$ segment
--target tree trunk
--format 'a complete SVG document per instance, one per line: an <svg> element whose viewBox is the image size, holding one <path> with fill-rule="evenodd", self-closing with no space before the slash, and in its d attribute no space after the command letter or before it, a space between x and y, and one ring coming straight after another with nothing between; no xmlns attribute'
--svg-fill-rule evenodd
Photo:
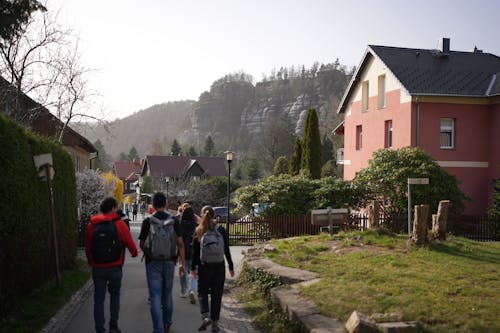
<svg viewBox="0 0 500 333"><path fill-rule="evenodd" d="M368 210L368 228L371 229L378 229L379 227L379 221L380 205L378 201L375 200L369 205Z"/></svg>
<svg viewBox="0 0 500 333"><path fill-rule="evenodd" d="M427 244L427 222L429 211L429 205L416 205L415 208L413 226L413 234L412 239L417 246L421 246Z"/></svg>
<svg viewBox="0 0 500 333"><path fill-rule="evenodd" d="M439 202L437 214L433 214L432 235L434 239L446 240L448 214L450 201L448 200L444 200Z"/></svg>

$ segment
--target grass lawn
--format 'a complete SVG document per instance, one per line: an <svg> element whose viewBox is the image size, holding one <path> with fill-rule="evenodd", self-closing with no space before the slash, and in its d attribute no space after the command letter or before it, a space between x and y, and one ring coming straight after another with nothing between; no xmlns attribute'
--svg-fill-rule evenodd
<svg viewBox="0 0 500 333"><path fill-rule="evenodd" d="M12 311L9 313L2 313L0 316L0 333L27 333L38 332L47 324L50 319L71 297L75 292L83 286L90 276L88 269L83 268L87 263L79 263L79 268L72 270L67 270L62 272L60 288L56 287L55 278L23 299L19 300L18 304L12 306Z"/></svg>
<svg viewBox="0 0 500 333"><path fill-rule="evenodd" d="M341 233L331 238L327 235L315 236L306 236L289 240L280 240L274 241L277 251L268 255L275 262L292 267L297 267L319 273L323 281L302 290L304 295L313 299L323 314L346 321L354 309L370 315L377 313L396 313L404 320L418 320L425 324L425 329L434 332L500 332L500 243L484 243L453 237L445 242L433 242L428 247L419 249L407 244L407 236L396 235L385 232L368 231L364 232Z"/></svg>

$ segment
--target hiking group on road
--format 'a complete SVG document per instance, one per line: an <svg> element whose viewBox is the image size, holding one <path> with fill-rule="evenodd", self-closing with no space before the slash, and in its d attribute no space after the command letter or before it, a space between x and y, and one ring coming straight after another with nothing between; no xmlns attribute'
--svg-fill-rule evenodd
<svg viewBox="0 0 500 333"><path fill-rule="evenodd" d="M144 254L146 277L149 295L149 304L154 333L170 332L173 321L173 310L174 304L172 294L175 268L178 263L182 298L189 297L191 303L196 305L196 297L200 302L201 322L198 330L202 331L211 326L213 332L219 332L219 321L225 277L224 256L228 262L230 277L234 276L233 262L230 254L228 234L223 227L214 222L215 213L211 206L202 207L201 218L195 215L188 203L181 206L179 218L168 213L166 196L159 192L153 195L154 213L143 221L139 237L140 247ZM133 258L139 254L128 226L117 213L118 205L114 198L105 198L100 207L101 213L93 217L87 227L85 242L85 251L89 265L92 267L92 276L94 287L94 324L96 333L106 332L105 327L104 302L107 288L110 295L110 306L109 333L121 332L118 326L120 306L120 293L125 246Z"/></svg>

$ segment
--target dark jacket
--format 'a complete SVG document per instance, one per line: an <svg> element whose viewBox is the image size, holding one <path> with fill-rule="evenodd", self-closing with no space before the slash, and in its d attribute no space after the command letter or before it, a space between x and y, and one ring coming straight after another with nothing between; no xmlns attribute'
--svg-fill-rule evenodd
<svg viewBox="0 0 500 333"><path fill-rule="evenodd" d="M198 225L195 220L182 220L180 223L182 236L185 248L185 256L186 260L191 260L192 258L192 246L193 240L195 237L195 230Z"/></svg>

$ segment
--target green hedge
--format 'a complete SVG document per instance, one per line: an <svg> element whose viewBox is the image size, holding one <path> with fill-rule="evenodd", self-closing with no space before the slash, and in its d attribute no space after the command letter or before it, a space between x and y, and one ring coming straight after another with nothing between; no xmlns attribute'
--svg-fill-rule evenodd
<svg viewBox="0 0 500 333"><path fill-rule="evenodd" d="M35 135L0 113L0 268L0 311L15 304L19 296L27 295L55 275L54 255L51 234L47 183L38 179L33 160L33 155L52 153L55 172L53 183L53 192L60 263L61 269L72 267L75 259L77 232L77 218L76 185L73 162L70 156L62 145L54 141Z"/></svg>

